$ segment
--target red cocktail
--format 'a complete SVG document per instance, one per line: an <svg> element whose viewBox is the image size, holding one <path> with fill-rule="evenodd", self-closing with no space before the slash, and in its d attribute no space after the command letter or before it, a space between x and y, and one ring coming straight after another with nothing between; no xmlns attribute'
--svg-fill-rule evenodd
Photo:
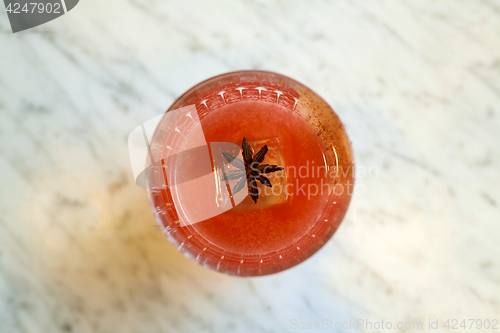
<svg viewBox="0 0 500 333"><path fill-rule="evenodd" d="M318 96L305 86L289 78L273 73L257 71L242 71L218 76L197 85L180 97L167 112L157 129L150 144L154 160L162 160L148 176L150 184L157 184L149 188L150 200L155 217L169 238L185 255L210 268L230 274L246 276L270 274L298 264L313 254L332 236L344 217L350 200L353 183L352 157L349 143L341 122L330 107ZM246 156L244 139L248 143ZM260 160L250 166L252 160Z"/></svg>

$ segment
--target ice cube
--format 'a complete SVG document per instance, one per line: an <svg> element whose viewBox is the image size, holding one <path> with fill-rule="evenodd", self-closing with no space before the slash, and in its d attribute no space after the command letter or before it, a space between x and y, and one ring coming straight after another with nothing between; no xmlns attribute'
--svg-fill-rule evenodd
<svg viewBox="0 0 500 333"><path fill-rule="evenodd" d="M288 199L285 192L286 180L286 170L284 163L279 147L279 142L278 138L272 138L254 141L250 141L249 144L253 154L257 153L264 145L268 145L268 150L261 164L277 165L285 168L285 170L264 174L271 182L272 187L265 186L258 182L259 194L257 203L254 202L248 193L248 188L246 182L241 190L237 192L232 192L240 178L226 180L225 176L230 174L233 175L239 171L243 165L243 159L240 146L232 143L210 143L213 165L216 170L215 174L216 178L217 196L216 201L219 206L226 206L231 203L234 210L241 211L251 209L261 209L273 205L285 203ZM224 153L228 153L236 159L230 162L224 157ZM246 174L243 178L246 180Z"/></svg>
<svg viewBox="0 0 500 333"><path fill-rule="evenodd" d="M257 153L264 145L268 145L268 150L261 164L277 165L283 167L284 170L266 174L263 175L270 180L272 187L265 186L258 182L259 196L256 204L249 195L240 203L234 209L239 211L251 209L260 209L274 205L285 203L288 199L285 192L286 180L286 169L285 162L280 151L278 137L254 141L249 141L249 144L252 150L252 154Z"/></svg>

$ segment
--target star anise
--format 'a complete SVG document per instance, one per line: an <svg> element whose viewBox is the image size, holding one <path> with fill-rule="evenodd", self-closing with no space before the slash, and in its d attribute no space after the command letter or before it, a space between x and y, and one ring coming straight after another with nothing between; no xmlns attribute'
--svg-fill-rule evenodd
<svg viewBox="0 0 500 333"><path fill-rule="evenodd" d="M250 196L256 204L259 194L258 192L257 181L266 186L272 187L270 180L262 174L267 174L282 170L284 169L278 165L261 164L269 148L265 144L252 158L252 153L246 137L244 137L242 143L243 161L237 159L229 153L225 152L223 154L227 161L240 170L227 171L222 180L233 180L240 179L234 186L232 191L233 195L243 189L246 180Z"/></svg>

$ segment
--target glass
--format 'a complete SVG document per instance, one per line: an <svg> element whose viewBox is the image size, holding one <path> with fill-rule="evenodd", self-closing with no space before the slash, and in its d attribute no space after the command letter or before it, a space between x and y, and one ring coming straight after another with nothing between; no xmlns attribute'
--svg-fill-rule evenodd
<svg viewBox="0 0 500 333"><path fill-rule="evenodd" d="M275 73L260 71L240 71L216 76L196 85L177 99L161 119L150 142L151 160L162 162L152 164L146 175L149 199L155 218L168 238L185 256L206 267L231 275L254 276L275 273L299 264L320 249L332 236L340 224L348 208L353 188L353 164L350 144L341 121L328 104L311 90L293 79ZM256 203L250 196L246 184L240 191L236 191L238 179L227 180L227 174L238 174L237 161L230 161L224 153L243 161L241 149L244 136L248 140L253 156L266 145L268 150L261 164L279 165L283 170L266 174L271 186L258 185L259 196Z"/></svg>

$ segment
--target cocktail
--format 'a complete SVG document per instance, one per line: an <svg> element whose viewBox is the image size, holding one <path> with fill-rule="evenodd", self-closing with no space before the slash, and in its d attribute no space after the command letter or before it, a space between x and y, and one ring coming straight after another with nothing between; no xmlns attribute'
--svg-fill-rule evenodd
<svg viewBox="0 0 500 333"><path fill-rule="evenodd" d="M209 268L232 275L249 276L271 274L291 267L308 258L324 245L337 229L345 214L351 198L353 182L353 165L350 145L342 124L337 116L324 100L308 88L294 80L275 73L259 71L240 71L214 77L195 86L181 96L159 121L150 142L149 171L145 174L151 206L157 222L173 244L188 257Z"/></svg>

